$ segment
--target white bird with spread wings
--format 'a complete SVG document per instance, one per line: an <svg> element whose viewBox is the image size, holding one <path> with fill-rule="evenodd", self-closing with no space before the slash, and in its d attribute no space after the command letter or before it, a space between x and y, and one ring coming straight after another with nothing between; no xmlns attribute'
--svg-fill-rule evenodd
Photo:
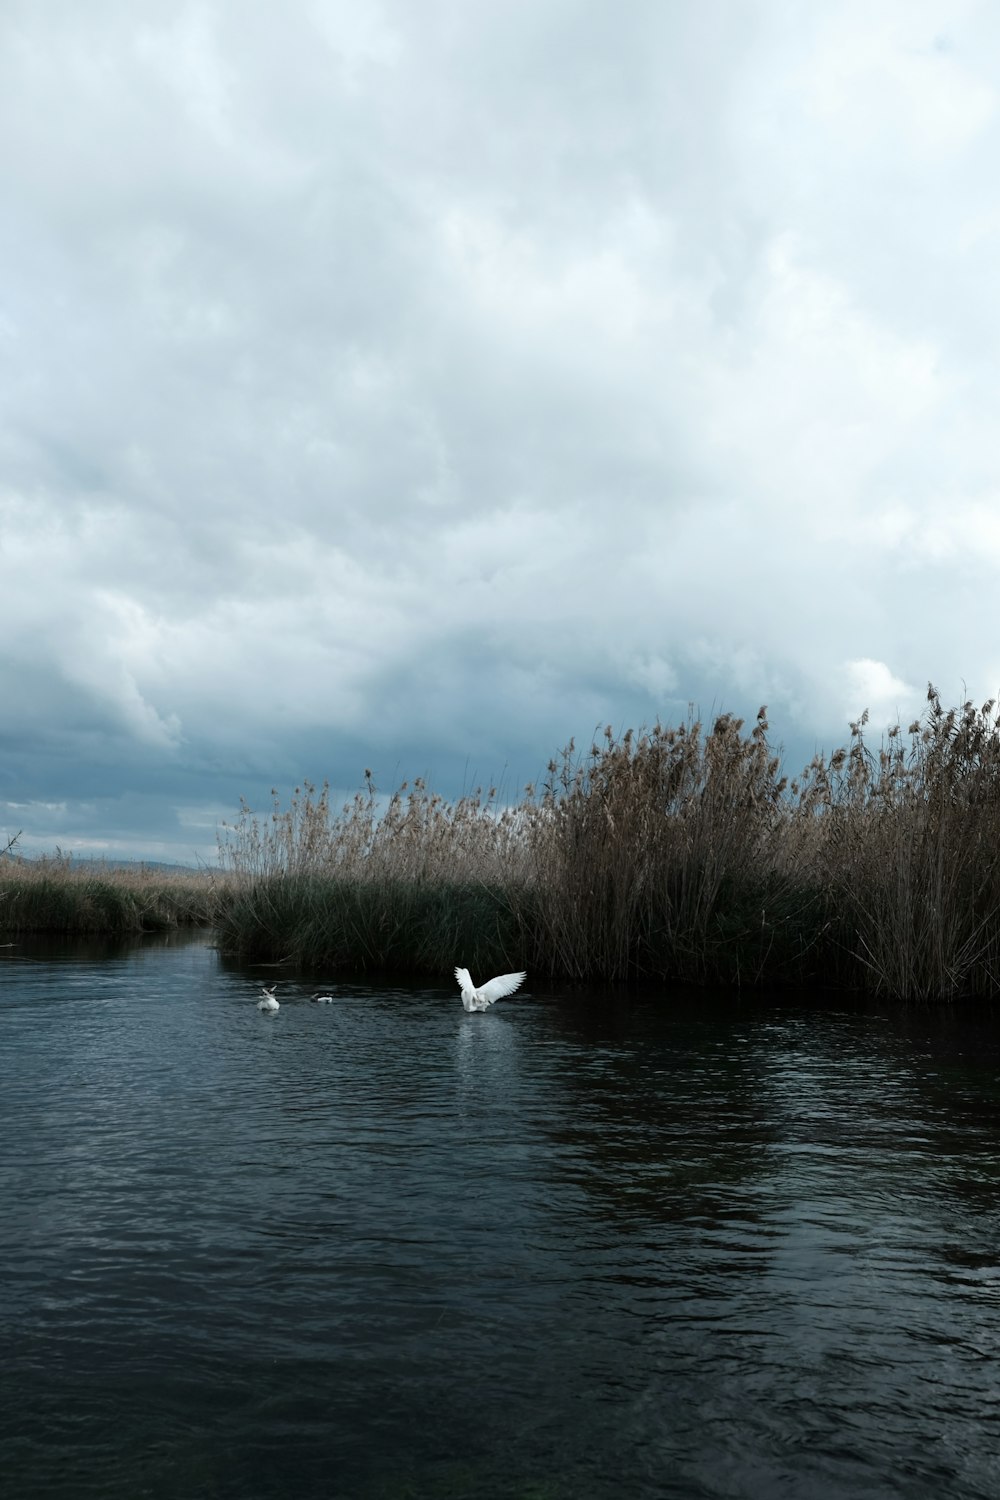
<svg viewBox="0 0 1000 1500"><path fill-rule="evenodd" d="M475 987L468 970L456 966L455 975L461 989L463 1007L468 1012L485 1011L499 999L510 995L516 991L527 977L526 972L513 973L495 977L482 986Z"/></svg>

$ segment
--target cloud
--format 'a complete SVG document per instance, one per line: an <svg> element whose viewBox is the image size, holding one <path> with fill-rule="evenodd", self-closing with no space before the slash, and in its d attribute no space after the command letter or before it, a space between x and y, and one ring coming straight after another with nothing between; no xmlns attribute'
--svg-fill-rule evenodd
<svg viewBox="0 0 1000 1500"><path fill-rule="evenodd" d="M536 4L303 3L284 11L194 0L143 6L97 0L89 6L9 4L0 18L0 158L6 189L0 249L0 702L0 794L37 808L38 837L65 836L200 850L216 810L309 776L348 785L372 764L382 785L418 769L448 792L477 777L529 781L570 735L720 707L751 715L763 701L790 757L839 742L861 708L892 715L927 680L988 696L1000 683L989 604L1000 531L1000 473L994 436L1000 307L994 274L1000 219L989 193L1000 128L996 16L985 3L788 6L776 0L745 8Z"/></svg>
<svg viewBox="0 0 1000 1500"><path fill-rule="evenodd" d="M910 721L920 713L925 694L896 677L885 663L868 659L847 662L844 669L847 685L846 716L856 722L866 710L877 729Z"/></svg>

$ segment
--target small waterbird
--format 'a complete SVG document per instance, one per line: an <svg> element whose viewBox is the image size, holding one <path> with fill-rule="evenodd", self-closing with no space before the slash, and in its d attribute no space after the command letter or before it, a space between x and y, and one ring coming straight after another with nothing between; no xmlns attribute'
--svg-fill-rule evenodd
<svg viewBox="0 0 1000 1500"><path fill-rule="evenodd" d="M262 997L258 1002L258 1009L267 1012L275 1012L280 1008L279 1003L275 997L276 984L269 987L262 987Z"/></svg>
<svg viewBox="0 0 1000 1500"><path fill-rule="evenodd" d="M485 1011L499 999L514 993L527 977L526 972L513 973L495 977L480 987L474 986L468 970L457 966L454 972L461 990L463 1007L468 1012Z"/></svg>
<svg viewBox="0 0 1000 1500"><path fill-rule="evenodd" d="M311 998L313 1003L326 1004L330 1004L334 1003L334 997L328 993L318 992L313 994Z"/></svg>

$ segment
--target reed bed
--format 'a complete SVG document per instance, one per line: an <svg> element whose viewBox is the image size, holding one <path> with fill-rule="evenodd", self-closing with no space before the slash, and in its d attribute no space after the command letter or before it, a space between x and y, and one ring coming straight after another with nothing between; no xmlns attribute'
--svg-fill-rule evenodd
<svg viewBox="0 0 1000 1500"><path fill-rule="evenodd" d="M220 840L221 865L231 881L218 918L221 944L235 953L304 967L400 970L446 975L458 961L477 974L524 967L538 977L663 985L675 982L741 986L818 983L911 1000L947 1000L1000 993L1000 733L995 703L945 710L932 686L925 716L904 730L897 726L874 751L866 740L867 715L851 726L850 742L789 781L771 744L765 708L750 729L733 716L617 735L608 728L582 756L571 742L515 807L500 807L495 788L448 803L419 782L401 787L384 806L367 772L364 791L335 813L326 787L299 787L286 809L276 796L269 815L246 807Z"/></svg>
<svg viewBox="0 0 1000 1500"><path fill-rule="evenodd" d="M499 954L514 954L522 937L524 840L519 809L499 809L495 789L450 803L430 792L422 781L404 785L384 804L367 772L364 790L337 814L331 811L328 786L297 788L287 809L276 798L270 815L261 818L243 803L238 820L220 839L220 862L231 883L218 925L222 947L237 954L291 962L298 966L437 972L444 954L466 953L469 963L486 967Z"/></svg>
<svg viewBox="0 0 1000 1500"><path fill-rule="evenodd" d="M61 855L29 860L15 856L10 849L0 861L0 931L9 935L35 932L133 934L185 926L213 924L218 915L225 879L214 871L164 872L144 866L116 867Z"/></svg>

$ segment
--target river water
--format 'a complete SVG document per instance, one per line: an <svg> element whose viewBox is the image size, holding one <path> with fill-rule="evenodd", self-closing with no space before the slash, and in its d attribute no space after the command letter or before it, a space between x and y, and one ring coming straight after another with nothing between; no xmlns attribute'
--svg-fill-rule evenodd
<svg viewBox="0 0 1000 1500"><path fill-rule="evenodd" d="M448 976L436 987L337 982L332 1006L309 1003L314 983L279 974L277 1015L257 1011L258 983L272 974L228 968L203 937L117 950L20 946L0 950L0 1475L6 1497L369 1497L381 1500L601 1500L606 1497L1000 1497L1000 1018L987 1013L874 1011L807 996L730 1001L705 995L617 999L531 986L484 1015L466 1015Z"/></svg>

